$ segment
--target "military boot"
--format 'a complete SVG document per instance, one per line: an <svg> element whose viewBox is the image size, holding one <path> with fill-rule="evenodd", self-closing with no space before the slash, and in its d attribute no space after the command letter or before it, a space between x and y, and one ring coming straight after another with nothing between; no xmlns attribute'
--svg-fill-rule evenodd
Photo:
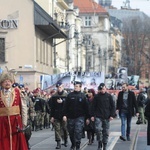
<svg viewBox="0 0 150 150"><path fill-rule="evenodd" d="M60 141L57 141L57 144L56 149L61 149L61 145Z"/></svg>
<svg viewBox="0 0 150 150"><path fill-rule="evenodd" d="M96 150L102 150L102 142L100 140L98 143L98 149Z"/></svg>
<svg viewBox="0 0 150 150"><path fill-rule="evenodd" d="M66 138L64 141L64 146L67 147L68 142Z"/></svg>
<svg viewBox="0 0 150 150"><path fill-rule="evenodd" d="M76 142L76 150L80 150L80 142Z"/></svg>
<svg viewBox="0 0 150 150"><path fill-rule="evenodd" d="M75 150L75 146L73 145L71 145L70 150Z"/></svg>
<svg viewBox="0 0 150 150"><path fill-rule="evenodd" d="M38 124L35 128L35 131L39 131L39 127Z"/></svg>
<svg viewBox="0 0 150 150"><path fill-rule="evenodd" d="M107 150L107 143L103 143L103 150Z"/></svg>
<svg viewBox="0 0 150 150"><path fill-rule="evenodd" d="M27 141L27 144L28 150L31 150L31 147L29 141Z"/></svg>
<svg viewBox="0 0 150 150"><path fill-rule="evenodd" d="M40 128L40 130L43 130L43 125L41 125Z"/></svg>

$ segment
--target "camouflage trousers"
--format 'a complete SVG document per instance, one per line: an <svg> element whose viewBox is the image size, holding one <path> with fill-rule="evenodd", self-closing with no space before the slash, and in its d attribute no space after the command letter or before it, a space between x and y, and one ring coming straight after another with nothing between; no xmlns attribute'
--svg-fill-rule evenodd
<svg viewBox="0 0 150 150"><path fill-rule="evenodd" d="M68 119L68 125L67 123L68 129L68 130L70 138L72 144L75 145L75 143L80 143L81 141L82 136L83 132L84 124L84 117L78 117L80 118L72 119Z"/></svg>
<svg viewBox="0 0 150 150"><path fill-rule="evenodd" d="M44 127L46 128L50 128L50 114L48 113L46 113L44 121Z"/></svg>
<svg viewBox="0 0 150 150"><path fill-rule="evenodd" d="M61 141L61 139L65 141L68 139L68 133L67 126L67 122L65 122L62 120L55 119L54 123L55 135L55 141Z"/></svg>
<svg viewBox="0 0 150 150"><path fill-rule="evenodd" d="M40 128L42 124L41 125L42 121L42 112L40 111L36 111L35 122L35 124L36 130L40 129Z"/></svg>
<svg viewBox="0 0 150 150"><path fill-rule="evenodd" d="M41 128L45 127L44 126L45 118L46 113L44 111L41 115Z"/></svg>
<svg viewBox="0 0 150 150"><path fill-rule="evenodd" d="M107 119L95 118L95 130L97 137L97 141L102 141L104 143L108 143L109 131L110 126L110 122L109 119Z"/></svg>

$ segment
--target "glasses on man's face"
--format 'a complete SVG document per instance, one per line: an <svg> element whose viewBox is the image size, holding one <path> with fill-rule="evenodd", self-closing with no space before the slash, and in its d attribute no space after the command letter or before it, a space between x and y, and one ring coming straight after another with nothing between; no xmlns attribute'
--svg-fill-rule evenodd
<svg viewBox="0 0 150 150"><path fill-rule="evenodd" d="M123 86L122 89L125 89L127 87Z"/></svg>

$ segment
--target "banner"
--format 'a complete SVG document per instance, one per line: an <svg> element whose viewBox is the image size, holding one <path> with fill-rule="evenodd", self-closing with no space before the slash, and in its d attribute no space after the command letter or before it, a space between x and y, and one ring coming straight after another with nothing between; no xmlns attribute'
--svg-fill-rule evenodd
<svg viewBox="0 0 150 150"><path fill-rule="evenodd" d="M59 81L61 81L64 85L65 89L66 88L72 89L74 87L73 85L75 81L81 81L83 86L82 86L83 88L86 87L89 89L89 88L93 88L97 90L97 88L99 85L99 84L103 82L104 84L105 76L104 78L104 73L102 72L68 72L66 73L61 74L47 75L42 75L41 79L42 79L41 84L41 86L42 84L41 89L44 90L51 87L52 86L53 86Z"/></svg>
<svg viewBox="0 0 150 150"><path fill-rule="evenodd" d="M138 90L139 88L139 76L137 75L131 75L133 76L128 76L128 84L132 86L135 86Z"/></svg>
<svg viewBox="0 0 150 150"><path fill-rule="evenodd" d="M105 83L106 87L108 90L112 90L115 89L115 84L116 80L114 79L105 79Z"/></svg>
<svg viewBox="0 0 150 150"><path fill-rule="evenodd" d="M119 69L118 67L117 74L117 79L121 79L124 83L128 83L128 71L126 67L120 67Z"/></svg>

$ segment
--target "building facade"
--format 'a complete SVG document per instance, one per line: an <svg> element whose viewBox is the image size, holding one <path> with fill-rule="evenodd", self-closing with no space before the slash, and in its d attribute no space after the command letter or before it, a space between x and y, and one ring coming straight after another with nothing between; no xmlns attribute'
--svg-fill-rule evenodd
<svg viewBox="0 0 150 150"><path fill-rule="evenodd" d="M74 5L78 7L80 11L79 14L82 20L82 32L84 39L86 43L85 45L86 53L86 71L103 71L106 75L109 71L109 68L112 57L109 57L110 55L111 50L113 49L112 44L110 30L110 26L109 15L107 11L100 5L97 3L93 1L87 0L83 0L79 2L78 0L74 0Z"/></svg>
<svg viewBox="0 0 150 150"><path fill-rule="evenodd" d="M54 58L54 50L53 52L54 43L53 41L58 39L60 40L67 39L67 36L60 28L55 22L50 14L52 13L51 7L47 7L53 4L49 2L48 4L49 0L45 6L43 2L43 8L37 3L33 1L23 1L21 2L17 0L10 0L9 3L1 0L1 6L4 6L1 8L0 21L0 66L3 71L7 69L11 72L15 73L16 77L15 78L16 82L25 84L25 86L28 86L31 90L37 87L40 87L40 80L41 75L46 74L53 74ZM46 12L48 10L49 14Z"/></svg>

